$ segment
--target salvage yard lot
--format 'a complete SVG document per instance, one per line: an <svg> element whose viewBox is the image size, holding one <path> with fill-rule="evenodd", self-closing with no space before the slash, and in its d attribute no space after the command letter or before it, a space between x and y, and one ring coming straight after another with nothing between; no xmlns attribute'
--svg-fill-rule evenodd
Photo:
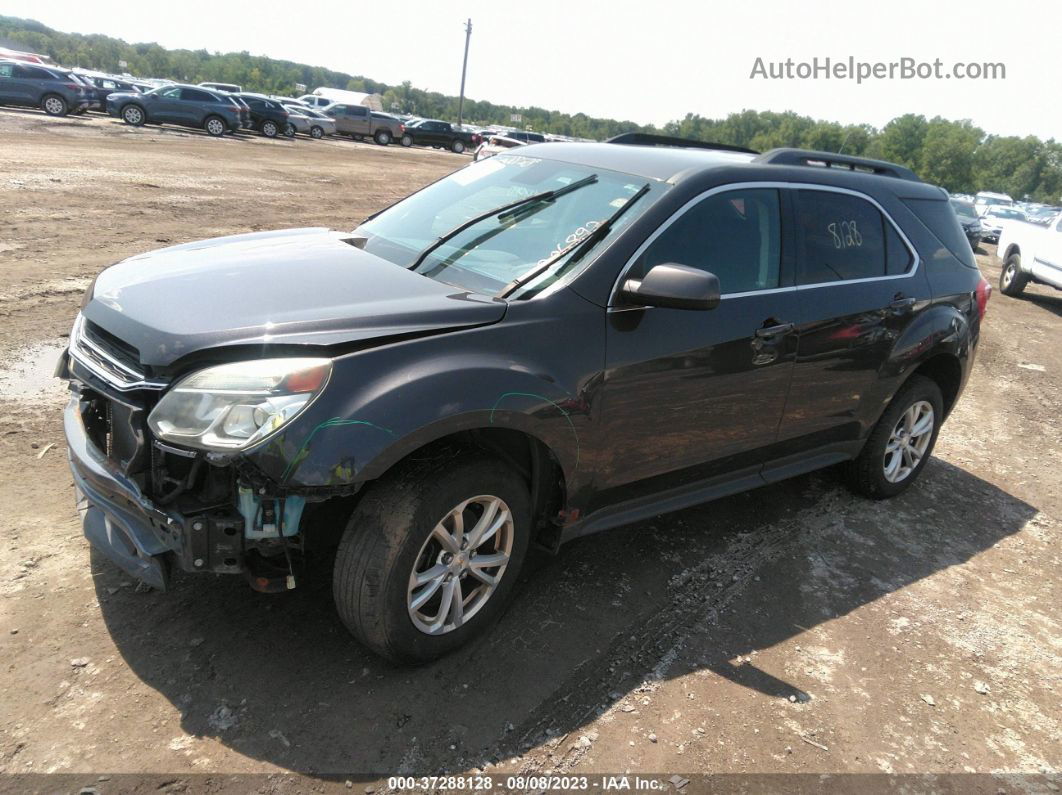
<svg viewBox="0 0 1062 795"><path fill-rule="evenodd" d="M252 593L240 579L183 576L167 595L135 589L123 574L91 553L77 523L61 430L62 389L46 376L90 279L111 261L160 246L224 234L297 226L352 227L367 214L470 161L441 152L328 141L209 138L195 131L128 128L101 117L59 119L7 109L0 111L0 417L0 773L90 773L298 772L309 774L424 774L481 769L530 772L893 772L897 773L1054 772L1062 761L1062 589L1060 583L1062 320L1062 294L1031 286L1022 301L993 296L974 374L921 480L897 500L877 504L850 495L828 471L574 542L557 557L530 560L514 605L491 634L437 663L414 669L395 668L366 653L344 630L332 608L329 561L315 561L304 586L282 597ZM987 245L977 259L994 285L1000 265Z"/></svg>

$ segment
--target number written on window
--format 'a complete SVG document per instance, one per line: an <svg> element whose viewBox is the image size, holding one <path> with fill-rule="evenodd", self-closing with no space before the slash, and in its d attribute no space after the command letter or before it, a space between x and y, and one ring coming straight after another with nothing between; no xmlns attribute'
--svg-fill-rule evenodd
<svg viewBox="0 0 1062 795"><path fill-rule="evenodd" d="M863 240L858 228L857 221L853 220L830 223L827 227L827 232L831 235L835 249L842 249L862 246Z"/></svg>

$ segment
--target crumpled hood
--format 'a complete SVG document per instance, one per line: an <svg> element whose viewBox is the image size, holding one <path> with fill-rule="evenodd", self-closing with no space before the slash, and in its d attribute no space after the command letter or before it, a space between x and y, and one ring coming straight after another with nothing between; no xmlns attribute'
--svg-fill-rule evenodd
<svg viewBox="0 0 1062 795"><path fill-rule="evenodd" d="M163 367L190 353L219 346L269 344L337 345L388 336L468 327L496 322L504 316L507 304L502 299L465 292L402 268L343 242L348 235L321 227L247 234L183 244L131 257L101 272L95 283L92 298L83 310L85 317L139 350L142 364Z"/></svg>

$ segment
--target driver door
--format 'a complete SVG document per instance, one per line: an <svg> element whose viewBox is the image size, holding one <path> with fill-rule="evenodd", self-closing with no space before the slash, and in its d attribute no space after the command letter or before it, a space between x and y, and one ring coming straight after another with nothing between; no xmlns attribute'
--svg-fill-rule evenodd
<svg viewBox="0 0 1062 795"><path fill-rule="evenodd" d="M684 208L644 244L624 278L640 278L655 265L671 262L703 269L718 276L722 298L715 310L625 306L615 299L607 314L606 363L602 408L607 442L597 484L604 504L628 500L678 485L747 471L750 476L757 474L769 447L776 439L795 360L794 324L797 318L797 296L791 287L792 267L782 253L793 248L783 244L781 192L773 188L748 188L714 192Z"/></svg>
<svg viewBox="0 0 1062 795"><path fill-rule="evenodd" d="M147 106L150 120L173 123L181 121L180 104L180 87L171 87L148 95Z"/></svg>

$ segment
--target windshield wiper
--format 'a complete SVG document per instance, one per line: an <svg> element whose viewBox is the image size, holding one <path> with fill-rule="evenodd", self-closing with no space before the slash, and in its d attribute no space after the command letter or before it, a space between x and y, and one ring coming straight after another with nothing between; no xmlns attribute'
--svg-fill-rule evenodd
<svg viewBox="0 0 1062 795"><path fill-rule="evenodd" d="M428 256L451 239L469 228L487 219L498 216L500 222L515 215L513 211L526 205L552 202L559 197L583 187L596 182L598 178L596 173L559 188L534 194L475 216L447 232L423 250L407 268L414 271Z"/></svg>
<svg viewBox="0 0 1062 795"><path fill-rule="evenodd" d="M589 234L560 251L528 272L516 278L504 287L497 297L505 298L518 288L529 282L547 270L560 260L570 253L569 265L576 263L592 249L594 245L604 237L612 227L630 207L650 190L650 184L646 183L637 191L611 216L602 222Z"/></svg>

